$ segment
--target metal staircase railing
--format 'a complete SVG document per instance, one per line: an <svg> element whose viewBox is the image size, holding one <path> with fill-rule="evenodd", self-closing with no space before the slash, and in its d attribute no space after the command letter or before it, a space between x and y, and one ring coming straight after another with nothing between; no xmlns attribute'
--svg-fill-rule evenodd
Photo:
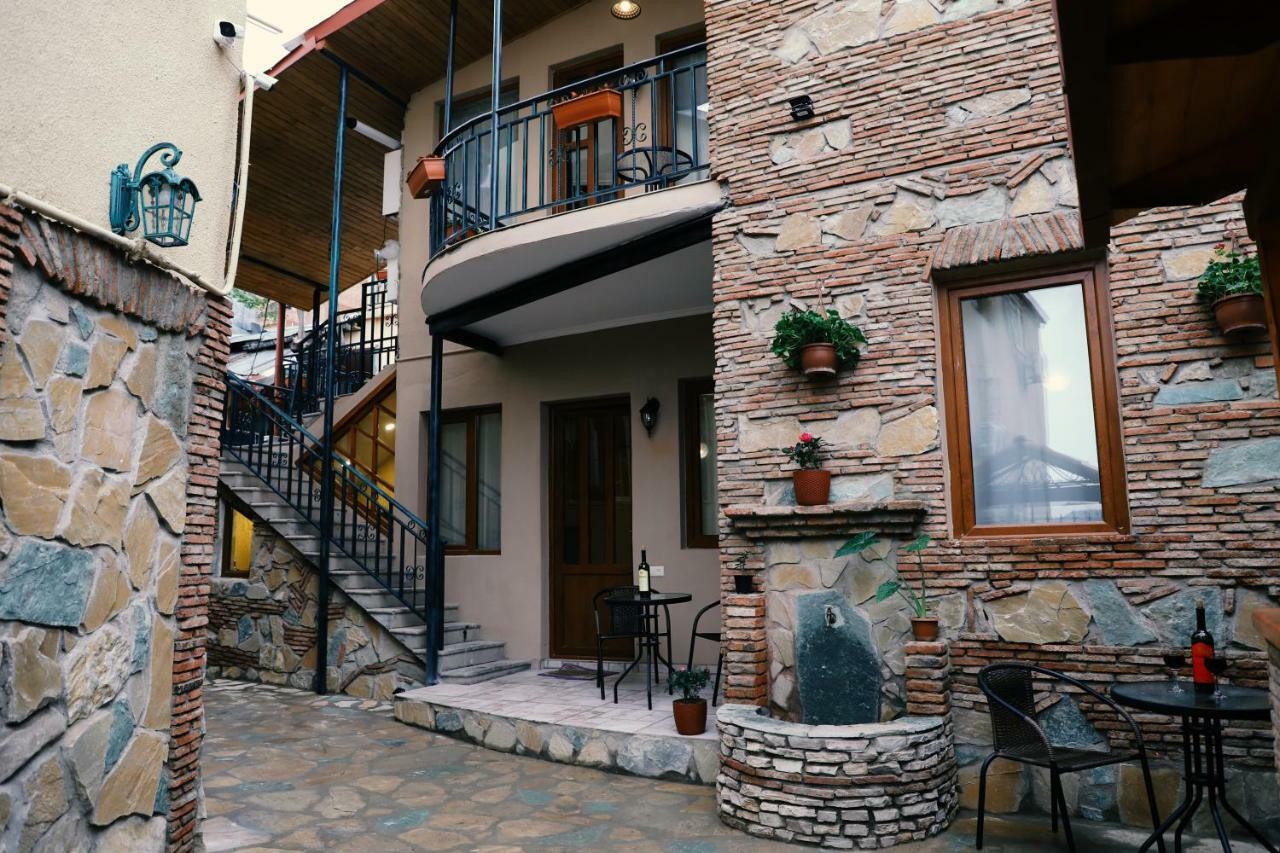
<svg viewBox="0 0 1280 853"><path fill-rule="evenodd" d="M323 464L323 443L278 405L287 402L288 392L228 374L221 445L225 454L243 465L322 535L326 524L334 556L347 557L392 596L429 625L427 672L434 673L437 653L443 642L443 590L430 587L430 526L335 453L329 466ZM323 518L323 478L328 470L332 477L333 517Z"/></svg>

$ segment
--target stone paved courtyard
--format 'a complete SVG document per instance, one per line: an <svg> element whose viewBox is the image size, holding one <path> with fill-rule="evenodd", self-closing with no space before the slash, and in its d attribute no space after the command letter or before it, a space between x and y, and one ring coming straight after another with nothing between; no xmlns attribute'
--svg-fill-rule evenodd
<svg viewBox="0 0 1280 853"><path fill-rule="evenodd" d="M318 697L294 689L216 680L206 687L208 721L204 763L207 815L203 829L207 851L340 850L385 853L421 850L566 850L691 851L780 851L788 845L754 839L721 825L715 815L714 787L641 779L495 752L405 725L393 720L389 704L343 696ZM1013 853L1056 849L1044 818L992 819L985 851ZM1136 850L1143 836L1134 830L1077 821L1079 851ZM973 849L972 817L959 820L947 835L929 842L895 848L910 853L945 853ZM1213 851L1217 845L1204 842L1186 848L1194 853ZM1251 845L1234 843L1235 851L1255 851Z"/></svg>

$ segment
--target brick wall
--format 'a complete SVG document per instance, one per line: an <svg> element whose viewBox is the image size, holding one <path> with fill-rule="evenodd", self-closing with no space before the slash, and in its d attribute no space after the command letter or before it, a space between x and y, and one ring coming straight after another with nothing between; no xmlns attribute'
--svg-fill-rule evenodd
<svg viewBox="0 0 1280 853"><path fill-rule="evenodd" d="M1158 675L1153 663L1162 647L1185 644L1193 600L1204 596L1220 646L1234 659L1233 677L1261 685L1264 656L1249 613L1280 593L1275 569L1280 410L1265 336L1221 337L1194 284L1215 244L1245 231L1237 197L1199 208L1153 210L1114 229L1108 262L1131 531L1123 535L952 539L936 332L937 274L1000 269L992 260L1017 258L1024 270L1080 258L1074 175L1068 151L1050 2L919 0L844 3L711 0L707 5L713 170L728 185L732 204L714 222L716 379L724 589L731 589L732 560L741 553L758 573L767 567L762 543L734 524L732 506L784 502L789 469L781 450L803 427L832 441L827 466L845 499L921 498L927 507L921 527L936 540L925 556L930 588L952 618L955 702L971 702L978 662L1013 656L1052 662L1094 661L1089 673L1102 686L1118 677ZM869 339L862 362L833 382L815 383L787 369L768 349L776 317L791 307L833 307L860 325ZM1230 747L1245 766L1270 754L1270 733L1241 726ZM786 99L802 93L812 96L817 115L804 123L791 120ZM729 643L748 642L751 625L725 625ZM1053 616L1041 620L1043 601L1054 601ZM1151 720L1152 736L1163 745L1161 723Z"/></svg>

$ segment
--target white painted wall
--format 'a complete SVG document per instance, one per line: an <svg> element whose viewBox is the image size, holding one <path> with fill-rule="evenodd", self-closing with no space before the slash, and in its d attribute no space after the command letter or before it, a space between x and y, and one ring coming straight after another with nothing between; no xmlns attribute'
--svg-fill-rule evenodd
<svg viewBox="0 0 1280 853"><path fill-rule="evenodd" d="M162 251L212 283L223 280L236 151L241 43L226 54L212 40L215 22L224 19L245 25L245 0L64 0L54 4L39 0L6 0L0 7L0 47L5 79L0 91L0 182L109 228L108 201L109 172L118 164L127 161L130 171L143 151L156 142L171 141L185 152L176 170L196 182L203 199L197 207L189 246ZM150 162L159 169L158 156Z"/></svg>

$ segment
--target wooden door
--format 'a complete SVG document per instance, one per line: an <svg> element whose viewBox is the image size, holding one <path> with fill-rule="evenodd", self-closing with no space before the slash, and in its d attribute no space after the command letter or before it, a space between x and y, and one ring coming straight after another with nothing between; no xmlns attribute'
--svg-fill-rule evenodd
<svg viewBox="0 0 1280 853"><path fill-rule="evenodd" d="M632 512L629 425L629 400L622 398L558 405L551 410L550 545L550 652L555 658L594 658L596 651L591 599L598 590L632 583ZM612 658L630 657L630 643L615 643L605 651Z"/></svg>

